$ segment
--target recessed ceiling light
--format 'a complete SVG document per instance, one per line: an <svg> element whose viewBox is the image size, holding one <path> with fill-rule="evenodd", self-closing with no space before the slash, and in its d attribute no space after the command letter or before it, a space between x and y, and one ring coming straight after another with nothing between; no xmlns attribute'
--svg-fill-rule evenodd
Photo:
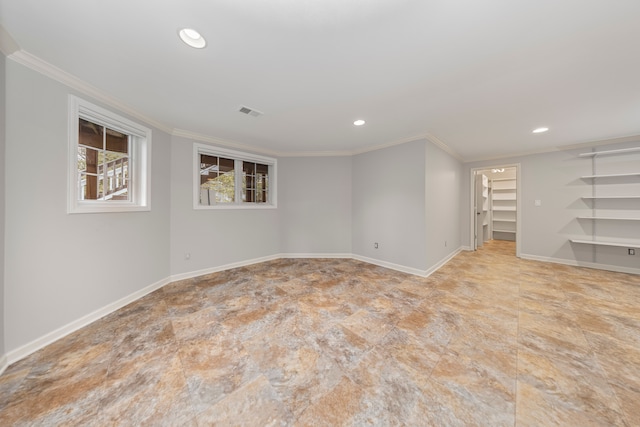
<svg viewBox="0 0 640 427"><path fill-rule="evenodd" d="M361 119L355 121L352 123L356 126L361 126L365 124L365 121Z"/></svg>
<svg viewBox="0 0 640 427"><path fill-rule="evenodd" d="M533 130L533 133L543 133L548 131L550 129L546 127L541 127Z"/></svg>
<svg viewBox="0 0 640 427"><path fill-rule="evenodd" d="M206 47L206 40L202 37L200 33L195 30L188 28L179 30L179 35L182 41L188 45L192 47L200 49Z"/></svg>

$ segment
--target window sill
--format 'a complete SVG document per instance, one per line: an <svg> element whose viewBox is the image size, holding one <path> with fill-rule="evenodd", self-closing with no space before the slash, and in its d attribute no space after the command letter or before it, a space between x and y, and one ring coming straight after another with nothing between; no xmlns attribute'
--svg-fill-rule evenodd
<svg viewBox="0 0 640 427"><path fill-rule="evenodd" d="M277 205L268 204L266 205L244 205L235 204L231 205L200 205L194 206L194 210L235 210L233 209L240 210L246 209L249 210L277 209Z"/></svg>

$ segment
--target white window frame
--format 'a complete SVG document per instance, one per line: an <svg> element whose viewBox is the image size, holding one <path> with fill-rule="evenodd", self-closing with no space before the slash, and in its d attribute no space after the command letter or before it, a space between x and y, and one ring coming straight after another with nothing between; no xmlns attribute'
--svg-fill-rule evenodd
<svg viewBox="0 0 640 427"><path fill-rule="evenodd" d="M68 129L69 139L68 170L68 213L93 213L116 212L150 211L151 179L151 145L152 131L148 128L75 96L69 94ZM129 189L131 195L130 200L79 200L77 156L79 135L79 122L81 118L131 136L131 151L129 155L130 174Z"/></svg>
<svg viewBox="0 0 640 427"><path fill-rule="evenodd" d="M193 143L193 208L197 210L226 209L273 209L277 208L277 160L274 158L242 152L198 143ZM235 201L231 203L220 203L212 205L202 205L199 203L200 199L200 156L201 154L232 159L235 161ZM269 175L268 200L266 203L242 202L242 161L265 164L269 166Z"/></svg>

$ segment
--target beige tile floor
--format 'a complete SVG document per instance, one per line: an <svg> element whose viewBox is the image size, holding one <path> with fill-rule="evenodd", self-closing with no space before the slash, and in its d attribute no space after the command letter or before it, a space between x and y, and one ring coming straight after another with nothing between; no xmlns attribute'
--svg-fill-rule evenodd
<svg viewBox="0 0 640 427"><path fill-rule="evenodd" d="M0 425L192 425L303 426L378 425L490 426L595 425L609 426L640 425L640 276L515 259L513 243L494 241L478 252L463 252L427 280L351 260L280 260L173 283L10 366L0 378Z"/></svg>

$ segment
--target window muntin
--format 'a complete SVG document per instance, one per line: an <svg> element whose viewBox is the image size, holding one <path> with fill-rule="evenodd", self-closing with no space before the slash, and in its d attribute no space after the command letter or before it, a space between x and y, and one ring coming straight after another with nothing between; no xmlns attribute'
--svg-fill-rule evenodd
<svg viewBox="0 0 640 427"><path fill-rule="evenodd" d="M130 135L116 131L84 119L80 118L78 133L78 156L77 160L78 174L78 200L123 200L130 201L131 192L129 190L129 173L131 165L130 158Z"/></svg>
<svg viewBox="0 0 640 427"><path fill-rule="evenodd" d="M204 154L200 154L200 204L208 206L220 203L231 203L235 202L235 160L216 156Z"/></svg>
<svg viewBox="0 0 640 427"><path fill-rule="evenodd" d="M74 96L69 96L69 172L68 213L138 211L150 209L150 174L151 130L102 108Z"/></svg>
<svg viewBox="0 0 640 427"><path fill-rule="evenodd" d="M197 175L195 179L194 204L194 209L221 208L250 208L265 207L270 208L276 206L275 182L276 159L225 149L221 149L201 144L194 144L195 170Z"/></svg>

